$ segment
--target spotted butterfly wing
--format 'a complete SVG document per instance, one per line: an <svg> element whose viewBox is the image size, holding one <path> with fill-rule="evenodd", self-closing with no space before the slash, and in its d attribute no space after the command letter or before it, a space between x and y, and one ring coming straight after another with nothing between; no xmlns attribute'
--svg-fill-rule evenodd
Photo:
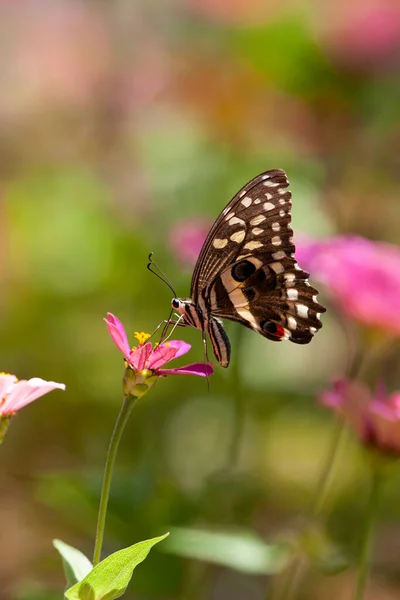
<svg viewBox="0 0 400 600"><path fill-rule="evenodd" d="M230 343L220 319L225 318L239 322L273 341L289 340L301 344L310 342L313 336L321 327L320 314L326 310L317 300L317 290L310 286L307 280L309 275L299 267L294 257L293 232L291 228L291 197L288 180L284 170L274 169L265 172L252 180L238 192L218 217L207 236L196 264L192 279L190 299L173 299L172 305L181 313L182 323L208 332L215 356L222 366L228 367L230 358Z"/></svg>

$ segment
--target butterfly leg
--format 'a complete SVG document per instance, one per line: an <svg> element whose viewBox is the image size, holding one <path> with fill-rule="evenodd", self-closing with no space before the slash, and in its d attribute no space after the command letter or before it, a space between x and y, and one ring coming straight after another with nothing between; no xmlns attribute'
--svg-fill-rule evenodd
<svg viewBox="0 0 400 600"><path fill-rule="evenodd" d="M169 326L169 325L173 325L171 330L165 339L164 340L161 336L162 342L163 343L164 343L170 339L174 331L178 326L185 327L187 326L187 324L182 322L183 315L174 315L178 317L177 321L168 320L168 321L165 326L163 332L165 331L166 332Z"/></svg>
<svg viewBox="0 0 400 600"><path fill-rule="evenodd" d="M208 353L207 342L206 334L205 330L202 330L202 336L204 351L204 363L209 363ZM209 375L207 375L207 383L208 391L210 394L210 386Z"/></svg>
<svg viewBox="0 0 400 600"><path fill-rule="evenodd" d="M157 326L151 335L149 339L153 338L159 329L163 326L163 330L160 337L160 342L158 343L162 343L163 339L166 334L167 330L170 325L179 326L187 326L183 323L179 322L180 315L175 315L178 319L178 321L175 321L171 319L172 318L162 320Z"/></svg>
<svg viewBox="0 0 400 600"><path fill-rule="evenodd" d="M174 330L177 326L184 327L188 326L188 324L182 321L183 315L177 313L173 313L172 309L169 316L166 320L161 321L151 336L152 338L162 325L164 325L162 332L160 337L159 344L164 343L168 339L169 339ZM171 325L173 327L170 333L168 335L168 329ZM177 320L173 320L172 317L176 317Z"/></svg>

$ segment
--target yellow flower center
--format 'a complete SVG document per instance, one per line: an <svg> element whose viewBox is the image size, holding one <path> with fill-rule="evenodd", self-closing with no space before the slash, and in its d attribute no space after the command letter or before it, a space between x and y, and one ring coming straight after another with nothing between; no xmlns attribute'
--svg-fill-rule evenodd
<svg viewBox="0 0 400 600"><path fill-rule="evenodd" d="M150 334L143 332L134 332L134 336L138 341L140 346L144 345L146 342L151 336Z"/></svg>

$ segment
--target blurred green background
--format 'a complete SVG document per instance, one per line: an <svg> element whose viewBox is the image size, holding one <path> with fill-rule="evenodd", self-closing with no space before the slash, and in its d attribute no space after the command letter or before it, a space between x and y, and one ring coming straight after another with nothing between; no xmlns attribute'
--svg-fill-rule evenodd
<svg viewBox="0 0 400 600"><path fill-rule="evenodd" d="M171 278L180 296L188 295L192 266L177 256L175 235L189 224L210 224L236 191L251 178L269 167L287 170L294 198L293 219L295 231L322 237L338 232L355 232L370 238L399 243L400 13L397 0L312 1L240 0L103 1L35 0L14 2L0 2L1 329L1 369L23 378L36 376L65 383L68 391L51 393L21 412L13 422L2 449L0 517L0 597L9 600L56 600L64 586L60 560L50 543L57 536L91 556L104 460L112 428L121 403L122 359L109 337L102 319L109 310L124 322L132 340L134 330L152 331L168 313L172 293L145 269L149 251ZM315 403L316 394L337 375L343 375L348 356L345 336L332 310L323 316L324 328L309 347L271 343L233 324L226 325L233 344L233 365L226 371L217 367L209 390L201 378L163 379L134 410L122 442L112 489L104 554L176 527L254 533L268 543L297 529L300 515L306 515L333 432L333 417ZM158 546L136 572L125 598L175 600L265 600L268 582L262 575L182 557L177 533L175 549ZM347 439L331 485L324 519L329 537L352 556L365 500L366 472L355 444ZM400 595L400 479L394 477L386 489L371 598L389 600ZM351 569L332 580L316 561L304 581L302 599L347 599L355 577ZM202 342L198 331L177 331L193 348L181 363L203 360Z"/></svg>

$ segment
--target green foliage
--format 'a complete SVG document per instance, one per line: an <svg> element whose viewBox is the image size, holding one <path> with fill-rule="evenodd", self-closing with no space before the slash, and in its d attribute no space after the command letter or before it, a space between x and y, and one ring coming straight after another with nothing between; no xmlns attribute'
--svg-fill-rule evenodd
<svg viewBox="0 0 400 600"><path fill-rule="evenodd" d="M118 551L109 556L93 568L82 580L66 591L65 595L68 600L113 600L123 595L131 579L133 572L137 565L144 561L153 546L166 538L170 534L165 535L143 541L124 549Z"/></svg>
<svg viewBox="0 0 400 600"><path fill-rule="evenodd" d="M185 528L173 528L170 537L162 547L163 551L185 557L225 566L238 571L255 575L273 574L280 571L285 566L287 552L283 545L266 544L261 538L249 531L239 531L235 532L223 531L210 531Z"/></svg>
<svg viewBox="0 0 400 600"><path fill-rule="evenodd" d="M79 550L59 540L53 540L53 544L60 554L62 558L63 566L67 582L67 589L83 579L93 568L93 566L89 559Z"/></svg>

